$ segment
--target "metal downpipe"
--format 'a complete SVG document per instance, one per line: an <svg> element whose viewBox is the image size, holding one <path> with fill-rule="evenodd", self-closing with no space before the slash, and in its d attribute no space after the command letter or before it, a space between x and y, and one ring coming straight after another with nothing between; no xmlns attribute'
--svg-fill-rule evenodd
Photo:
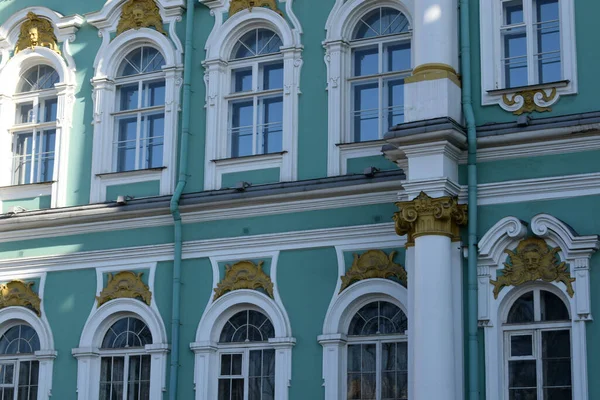
<svg viewBox="0 0 600 400"><path fill-rule="evenodd" d="M188 147L190 132L190 110L193 49L194 14L195 0L187 0L186 19L186 28L184 52L184 57L182 113L182 132L180 148L178 182L170 202L170 210L173 216L174 224L174 246L173 281L171 335L171 354L169 388L168 400L177 400L178 373L179 371L180 315L182 247L183 242L182 233L182 223L179 208L179 202L187 181Z"/></svg>

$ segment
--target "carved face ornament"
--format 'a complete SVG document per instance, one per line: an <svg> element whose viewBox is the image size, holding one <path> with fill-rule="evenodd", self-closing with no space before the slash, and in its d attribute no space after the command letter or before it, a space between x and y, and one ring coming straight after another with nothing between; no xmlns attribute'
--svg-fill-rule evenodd
<svg viewBox="0 0 600 400"><path fill-rule="evenodd" d="M139 6L135 6L132 13L133 15L133 19L137 27L142 27L144 22L144 12L143 7Z"/></svg>
<svg viewBox="0 0 600 400"><path fill-rule="evenodd" d="M34 26L32 26L29 30L29 37L31 47L38 46L39 42L39 35L38 28Z"/></svg>
<svg viewBox="0 0 600 400"><path fill-rule="evenodd" d="M522 257L523 257L524 263L528 270L535 270L540 264L540 262L542 257L538 250L533 248L525 251Z"/></svg>

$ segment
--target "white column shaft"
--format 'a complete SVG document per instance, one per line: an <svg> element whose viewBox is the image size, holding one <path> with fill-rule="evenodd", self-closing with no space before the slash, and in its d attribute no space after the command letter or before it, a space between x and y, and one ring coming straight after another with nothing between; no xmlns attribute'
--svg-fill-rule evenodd
<svg viewBox="0 0 600 400"><path fill-rule="evenodd" d="M415 66L433 63L440 63L449 65L458 71L458 15L457 0L417 0L415 4L414 31L414 48Z"/></svg>

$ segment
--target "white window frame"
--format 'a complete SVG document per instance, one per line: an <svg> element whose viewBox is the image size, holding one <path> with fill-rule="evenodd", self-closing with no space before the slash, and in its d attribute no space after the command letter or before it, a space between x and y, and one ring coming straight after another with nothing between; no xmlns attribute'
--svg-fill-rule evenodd
<svg viewBox="0 0 600 400"><path fill-rule="evenodd" d="M535 64L533 63L534 43L533 27L531 23L532 0L524 0L524 25L527 29L529 78L530 87L510 88L505 88L502 63L503 55L503 47L501 35L501 29L503 25L503 0L480 0L480 39L481 67L481 87L482 105L500 105L504 110L514 112L523 106L524 98L518 95L514 98L517 104L509 105L503 101L504 95L513 100L513 95L521 90L538 89L547 95L551 94L553 88L556 88L556 95L546 102L540 93L533 98L537 106L547 107L556 103L562 95L576 94L578 91L575 28L575 19L574 0L559 0L560 36L562 74L562 81L543 84L537 84L535 77Z"/></svg>
<svg viewBox="0 0 600 400"><path fill-rule="evenodd" d="M220 372L220 354L222 350L229 353L240 352L235 350L252 348L255 344L219 344L219 338L224 325L234 315L238 312L248 310L258 311L267 316L272 323L275 330L275 337L269 339L268 343L256 343L257 348L269 348L275 350L275 400L287 400L289 396L289 387L291 379L292 355L292 349L295 344L295 340L292 336L288 317L280 303L262 293L255 290L241 289L224 294L216 300L209 303L198 326L196 333L196 341L189 346L195 354L195 364L194 379L196 390L195 400L212 400L217 399L218 391L218 379Z"/></svg>
<svg viewBox="0 0 600 400"><path fill-rule="evenodd" d="M361 18L371 10L376 8L387 7L395 9L403 13L409 21L409 25L413 27L414 0L337 0L328 18L326 25L327 34L323 45L326 51L325 60L327 69L328 113L328 176L335 176L347 173L347 163L349 159L355 158L381 155L381 148L385 141L354 142L352 116L353 91L351 85L353 75L352 54L352 49L368 41L352 41L354 30ZM411 63L414 63L414 47L411 35ZM390 39L389 42L405 40L403 34L394 39ZM373 40L377 42L388 43L382 37Z"/></svg>
<svg viewBox="0 0 600 400"><path fill-rule="evenodd" d="M154 301L150 307L138 299L120 298L108 302L97 308L95 303L82 332L78 348L72 349L72 354L77 360L77 400L99 400L101 357L105 355L125 355L128 351L113 351L101 350L101 344L109 328L118 320L125 317L131 317L139 319L147 325L152 335L153 343L145 345L143 349L136 349L129 354L146 355L151 355L150 388L150 400L162 400L163 393L166 389L166 375L167 355L169 347L165 327Z"/></svg>
<svg viewBox="0 0 600 400"><path fill-rule="evenodd" d="M0 50L2 57L0 64L0 211L3 201L42 196L51 196L51 207L60 207L67 206L67 177L69 167L68 152L76 85L76 66L70 50L70 43L75 40L77 30L83 23L84 17L77 15L66 17L45 7L28 7L10 16L0 28ZM17 98L21 99L20 95L15 96L20 79L20 75L38 64L48 65L56 70L60 78L54 89L58 99L57 108L55 154L55 161L52 182L29 185L14 185L12 179L12 156L13 142L12 129L14 125ZM21 24L28 19L26 14L31 11L51 22L59 44L62 44L62 55L42 46L24 50L15 55L12 54L18 40Z"/></svg>
<svg viewBox="0 0 600 400"><path fill-rule="evenodd" d="M408 308L408 290L403 286L390 280L376 278L359 281L353 284L340 293L334 296L327 312L323 327L323 334L318 337L318 341L323 347L323 375L325 391L325 400L345 400L347 391L347 344L380 340L379 338L363 337L348 337L348 331L352 318L364 306L375 301L384 301L393 304L401 309L409 319L408 323L410 327L410 316ZM403 336L391 335L382 336L381 340L392 338L394 342L408 340L409 399L411 395L411 387L410 366L412 362L412 347L409 340L410 332Z"/></svg>
<svg viewBox="0 0 600 400"><path fill-rule="evenodd" d="M206 132L204 190L212 190L221 188L223 174L271 168L280 168L280 181L291 181L297 179L298 115L298 107L300 91L300 73L302 62L301 27L291 8L292 0L287 0L285 10L291 24L282 16L270 9L263 7L255 7L251 10L243 10L226 19L229 2L200 0L210 8L215 18L215 24L206 44L206 58L203 63L205 69L206 97L206 115L207 121ZM283 94L282 152L237 158L231 158L229 144L229 101L224 94L230 93L231 73L229 62L234 47L240 38L249 31L257 28L264 28L275 32L282 40L281 52L283 56L284 71Z"/></svg>
<svg viewBox="0 0 600 400"><path fill-rule="evenodd" d="M94 62L95 69L92 84L94 92L93 146L90 203L106 202L107 186L131 184L152 181L159 181L159 195L167 195L173 192L176 180L178 123L182 82L183 60L182 62L183 47L177 35L176 24L181 18L185 5L183 0L156 0L164 24L168 25L168 35L164 35L151 28L132 29L124 32L114 38L121 13L120 9L124 2L107 1L102 10L87 15L87 21L99 30L103 40ZM116 82L118 69L125 56L137 48L144 46L155 47L163 56L166 62L162 69L165 82L165 111L163 147L163 168L146 169L114 173L114 142L116 131L113 114L116 110Z"/></svg>
<svg viewBox="0 0 600 400"><path fill-rule="evenodd" d="M507 394L504 389L506 378L504 364L504 329L503 325L510 306L521 295L536 286L553 293L558 296L567 304L572 320L568 325L571 331L572 377L572 390L573 398L579 400L589 400L588 390L586 330L586 323L592 320L591 307L589 264L590 256L600 248L600 241L597 235L579 236L567 225L549 214L539 214L532 218L529 226L533 234L546 240L547 244L552 247L560 247L559 257L569 265L571 276L575 277L573 298L568 295L564 284L535 282L514 288L504 288L495 299L490 279L497 279L497 272L503 270L506 256L505 250L514 250L522 239L527 237L528 229L525 223L514 217L503 218L485 233L478 245L479 250L478 265L478 313L479 325L484 328L485 359L486 369L486 400L507 400Z"/></svg>

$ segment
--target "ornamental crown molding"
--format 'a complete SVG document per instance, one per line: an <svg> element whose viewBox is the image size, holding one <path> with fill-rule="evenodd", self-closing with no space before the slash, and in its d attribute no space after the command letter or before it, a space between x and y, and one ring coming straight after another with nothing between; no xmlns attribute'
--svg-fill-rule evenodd
<svg viewBox="0 0 600 400"><path fill-rule="evenodd" d="M354 254L354 260L352 265L345 275L341 277L342 284L339 292L342 292L354 283L365 279L378 278L387 279L392 278L396 278L403 286L407 287L407 272L401 265L394 263L393 259L396 255L396 251L392 251L388 256L383 250L369 250L361 255Z"/></svg>
<svg viewBox="0 0 600 400"><path fill-rule="evenodd" d="M283 16L283 14L278 8L276 0L231 0L229 7L229 17L239 12L247 9L251 12L254 7L260 7L267 8L278 13Z"/></svg>
<svg viewBox="0 0 600 400"><path fill-rule="evenodd" d="M117 27L117 36L126 31L132 29L137 30L141 28L153 28L165 35L167 34L163 27L163 21L158 7L155 0L128 0L122 7L119 21Z"/></svg>
<svg viewBox="0 0 600 400"><path fill-rule="evenodd" d="M519 244L514 252L506 248L505 253L510 257L510 262L505 262L502 274L498 276L496 280L490 279L490 283L494 286L494 298L497 299L500 292L504 287L514 286L518 286L528 282L538 281L563 283L569 296L573 298L574 292L572 283L576 280L571 276L565 261L559 263L557 253L561 251L560 247L550 248L544 239L534 237L522 240Z"/></svg>
<svg viewBox="0 0 600 400"><path fill-rule="evenodd" d="M393 215L395 223L396 233L399 235L409 235L409 242L418 237L426 235L437 235L448 236L454 239L459 236L459 226L466 225L467 221L467 205L459 204L457 197L448 196L437 198L430 197L425 192L421 192L416 198L410 201L397 202L396 205L400 210Z"/></svg>
<svg viewBox="0 0 600 400"><path fill-rule="evenodd" d="M151 300L152 294L148 286L142 280L143 271L137 274L130 271L121 271L114 275L112 273L108 273L108 281L105 288L101 291L100 295L96 297L98 307L112 300L120 298L127 298L136 299L142 301L148 305L151 305Z"/></svg>
<svg viewBox="0 0 600 400"><path fill-rule="evenodd" d="M4 284L0 284L0 309L13 306L25 307L35 312L41 318L41 300L38 294L31 289L35 282L24 282L22 281L14 280Z"/></svg>
<svg viewBox="0 0 600 400"><path fill-rule="evenodd" d="M274 298L273 288L273 284L270 277L264 272L262 268L264 261L255 264L251 261L241 261L231 265L226 265L226 270L224 279L218 283L214 291L213 301L227 293L235 290L244 289L262 289L267 293L269 297Z"/></svg>

